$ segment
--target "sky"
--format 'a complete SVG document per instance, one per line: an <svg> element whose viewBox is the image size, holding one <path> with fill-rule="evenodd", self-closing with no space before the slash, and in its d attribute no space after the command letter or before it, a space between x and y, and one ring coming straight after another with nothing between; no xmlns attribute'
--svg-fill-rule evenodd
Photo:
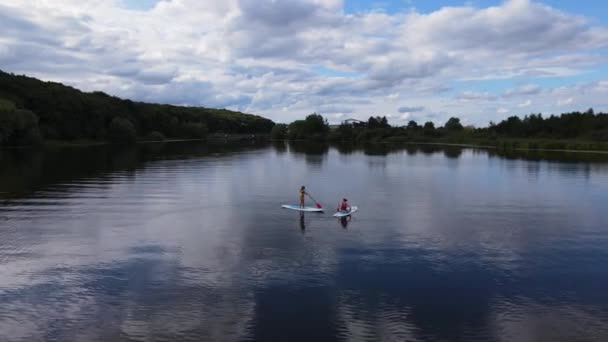
<svg viewBox="0 0 608 342"><path fill-rule="evenodd" d="M0 70L64 83L86 91L102 91L115 96L141 101L224 108L256 114L287 123L314 112L322 114L333 124L348 118L365 119L372 115L387 116L392 125L402 125L412 120L442 124L451 116L459 117L464 124L482 126L514 115L523 116L531 113L556 114L578 110L608 111L608 2L601 0L509 0L503 1L409 0L106 0L0 0Z"/></svg>

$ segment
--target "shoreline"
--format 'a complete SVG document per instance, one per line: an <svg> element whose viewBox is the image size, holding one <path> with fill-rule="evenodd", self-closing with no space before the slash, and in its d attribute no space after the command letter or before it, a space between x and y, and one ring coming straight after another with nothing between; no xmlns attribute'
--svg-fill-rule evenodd
<svg viewBox="0 0 608 342"><path fill-rule="evenodd" d="M106 146L114 145L120 146L182 142L205 142L209 143L260 140L271 142L285 142L312 143L332 145L343 143L355 145L390 145L394 146L407 145L417 145L438 146L457 147L475 149L486 149L501 150L550 152L579 153L608 154L608 149L578 149L542 148L519 147L518 144L541 143L534 141L500 141L493 145L478 143L431 142L425 141L405 141L401 142L389 141L372 141L362 142L346 141L340 142L305 140L301 139L295 140L283 140L271 139L264 135L256 135L252 137L249 135L224 136L215 135L202 139L168 139L160 141L148 140L137 141L132 144L119 144L106 141L73 141L51 140L45 142L38 146L10 146L0 147L0 151L5 150L11 150L37 148L58 148L81 147ZM569 142L556 140L549 143L557 143L566 144ZM595 144L586 142L580 144ZM507 144L511 146L500 146Z"/></svg>
<svg viewBox="0 0 608 342"><path fill-rule="evenodd" d="M542 148L519 147L511 146L499 146L503 144L498 143L495 145L489 145L481 143L461 143L439 142L407 141L402 142L386 141L374 141L358 142L352 141L334 142L328 141L300 140L282 140L270 139L274 142L306 142L321 143L330 145L343 143L355 145L372 145L376 144L397 146L404 145L419 145L440 146L444 146L468 148L491 149L496 150L529 151L550 152L582 153L608 154L608 149L564 149ZM509 144L518 143L528 143L523 141L514 141Z"/></svg>
<svg viewBox="0 0 608 342"><path fill-rule="evenodd" d="M109 141L83 140L65 141L67 140L49 140L45 141L39 145L23 146L0 146L0 150L30 149L31 148L52 148L75 147L110 146L108 145L123 146L127 146L145 144L181 142L224 142L247 141L271 140L265 135L254 135L252 138L251 135L231 135L225 136L211 135L207 138L185 139L146 140L138 140L131 144L114 143Z"/></svg>

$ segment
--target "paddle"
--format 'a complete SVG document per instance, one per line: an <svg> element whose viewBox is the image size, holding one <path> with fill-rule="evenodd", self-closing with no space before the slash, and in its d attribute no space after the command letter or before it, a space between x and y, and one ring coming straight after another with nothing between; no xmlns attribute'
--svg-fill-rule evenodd
<svg viewBox="0 0 608 342"><path fill-rule="evenodd" d="M308 196L309 197L313 200L313 203L314 201L318 209L322 209L322 207L310 194L306 193Z"/></svg>

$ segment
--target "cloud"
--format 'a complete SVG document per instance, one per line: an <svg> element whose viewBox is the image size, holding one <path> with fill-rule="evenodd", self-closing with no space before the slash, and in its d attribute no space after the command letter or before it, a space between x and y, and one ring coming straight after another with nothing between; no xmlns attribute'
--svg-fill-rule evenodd
<svg viewBox="0 0 608 342"><path fill-rule="evenodd" d="M386 98L387 100L394 101L398 99L399 98L399 94L397 93L392 93L394 94L390 94L386 96Z"/></svg>
<svg viewBox="0 0 608 342"><path fill-rule="evenodd" d="M497 114L505 114L509 112L509 110L503 107L497 109Z"/></svg>
<svg viewBox="0 0 608 342"><path fill-rule="evenodd" d="M420 112L424 110L426 108L423 106L418 106L412 107L405 106L398 108L398 110L399 113L404 113L408 112L412 113L413 112Z"/></svg>
<svg viewBox="0 0 608 342"><path fill-rule="evenodd" d="M172 81L178 74L177 69L169 68L158 68L156 69L139 70L135 75L132 75L133 78L145 84L166 84Z"/></svg>
<svg viewBox="0 0 608 342"><path fill-rule="evenodd" d="M0 64L4 70L67 83L85 90L100 90L113 95L147 101L238 108L284 121L318 110L333 114L339 109L355 118L365 118L374 113L393 113L396 101L410 101L430 105L447 116L468 113L471 122L487 122L488 118L478 114L481 103L501 100L500 106L512 110L522 102L518 97L541 96L535 103L558 103L561 99L576 98L590 106L608 106L602 98L583 94L569 78L607 64L608 28L581 16L568 13L535 1L509 0L495 6L480 8L465 6L442 7L424 14L410 8L401 12L367 11L347 13L341 0L297 0L291 1L251 0L200 1L194 0L162 1L150 8L129 9L114 1L66 0L27 2L7 0L0 7L0 29L7 34L0 36ZM467 90L460 82L483 85L488 80L495 82L513 82L525 85L507 90L501 94ZM557 77L565 89L544 90L536 84L538 78ZM348 73L354 77L342 77L313 71L320 68ZM590 94L606 88L602 83L596 83L585 90ZM415 112L403 106L399 113Z"/></svg>
<svg viewBox="0 0 608 342"><path fill-rule="evenodd" d="M509 89L505 92L503 96L508 98L510 97L523 96L534 95L538 94L543 90L540 86L532 84L528 84L530 85L524 85L520 87L513 89Z"/></svg>
<svg viewBox="0 0 608 342"><path fill-rule="evenodd" d="M445 7L429 14L412 13L408 18L406 34L409 39L424 46L435 46L450 50L500 54L507 54L509 59L512 54L531 53L529 54L545 53L549 51L563 51L567 49L578 49L590 46L606 46L606 28L590 27L588 22L582 17L569 15L537 2L526 0L509 0L498 6L479 9L472 7Z"/></svg>
<svg viewBox="0 0 608 342"><path fill-rule="evenodd" d="M317 111L319 112L323 114L323 113L327 113L331 114L333 113L348 114L353 113L356 111L352 108L346 107L324 106Z"/></svg>
<svg viewBox="0 0 608 342"><path fill-rule="evenodd" d="M462 101L481 101L479 100L486 101L493 101L497 99L497 96L494 95L487 92L482 92L484 93L479 92L469 91L463 91L457 98Z"/></svg>
<svg viewBox="0 0 608 342"><path fill-rule="evenodd" d="M571 97L569 98L561 99L557 101L558 106L564 106L572 104L575 102L575 99Z"/></svg>
<svg viewBox="0 0 608 342"><path fill-rule="evenodd" d="M595 89L601 91L608 91L608 81L598 81L595 85Z"/></svg>
<svg viewBox="0 0 608 342"><path fill-rule="evenodd" d="M521 108L525 108L531 106L532 102L531 100L527 100L524 102L519 104L518 107Z"/></svg>

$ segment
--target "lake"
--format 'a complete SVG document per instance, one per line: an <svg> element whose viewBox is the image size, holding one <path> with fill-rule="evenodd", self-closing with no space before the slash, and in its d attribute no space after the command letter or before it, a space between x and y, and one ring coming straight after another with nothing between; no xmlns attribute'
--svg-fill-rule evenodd
<svg viewBox="0 0 608 342"><path fill-rule="evenodd" d="M130 148L106 146L0 151L0 341L586 341L608 341L608 156L600 154L500 151L433 146L330 146L310 144L242 144L212 145L186 142L142 145ZM301 184L328 210L324 213L301 213L280 208L281 204L296 204ZM360 210L349 219L339 220L331 216L343 196Z"/></svg>

